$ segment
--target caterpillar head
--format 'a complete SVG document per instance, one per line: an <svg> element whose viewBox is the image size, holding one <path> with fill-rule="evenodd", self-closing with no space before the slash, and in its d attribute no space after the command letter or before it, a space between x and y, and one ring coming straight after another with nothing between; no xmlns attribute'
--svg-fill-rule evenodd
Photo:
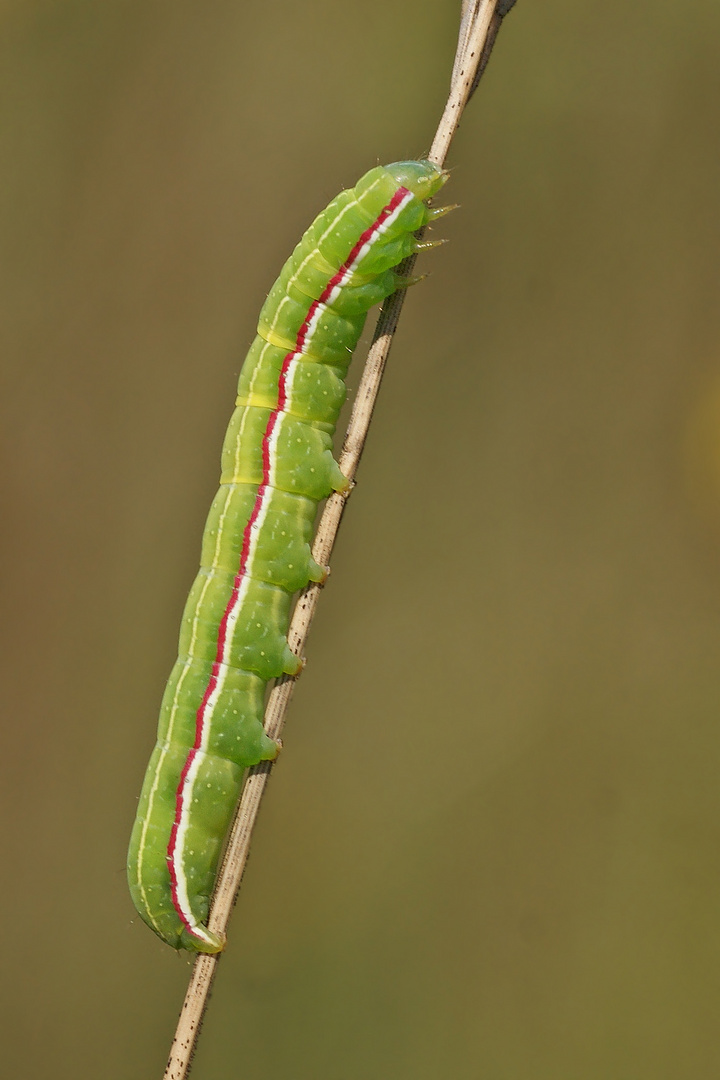
<svg viewBox="0 0 720 1080"><path fill-rule="evenodd" d="M424 202L440 190L448 178L449 173L428 160L412 160L394 163L384 167L386 171L397 183L412 192L419 200Z"/></svg>

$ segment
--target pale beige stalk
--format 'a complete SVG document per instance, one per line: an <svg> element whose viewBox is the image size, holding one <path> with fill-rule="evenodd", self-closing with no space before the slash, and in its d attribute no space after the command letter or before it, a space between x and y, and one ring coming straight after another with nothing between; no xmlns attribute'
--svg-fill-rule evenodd
<svg viewBox="0 0 720 1080"><path fill-rule="evenodd" d="M498 22L493 20L497 0L463 0L460 31L449 96L428 157L442 167L466 105L473 91L485 45L497 29ZM254 826L272 764L266 762L249 769L224 860L218 878L208 922L210 931L224 935L245 868ZM389 352L404 300L405 290L401 289L388 299L382 309L360 383L339 463L344 474L352 480L356 474ZM187 1077L216 968L221 954L198 954L178 1023L164 1080L183 1080ZM313 558L322 565L328 564L348 496L334 493L327 501L313 546ZM295 608L289 632L289 645L298 655L302 654L321 591L321 586L312 584L301 593ZM265 731L273 738L280 738L286 711L294 690L295 678L280 679L270 693L265 716ZM400 269L408 275L415 260L413 256Z"/></svg>

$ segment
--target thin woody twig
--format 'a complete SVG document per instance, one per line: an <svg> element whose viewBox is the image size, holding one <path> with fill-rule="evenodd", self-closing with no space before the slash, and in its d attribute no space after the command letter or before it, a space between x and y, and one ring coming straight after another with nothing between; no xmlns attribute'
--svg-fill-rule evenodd
<svg viewBox="0 0 720 1080"><path fill-rule="evenodd" d="M428 158L442 167L463 112L483 72L503 16L515 0L462 0L461 23L449 95ZM246 865L253 829L273 763L265 762L248 770L225 857L219 874L208 922L209 930L224 935ZM343 474L354 481L390 349L407 291L401 288L384 302L358 390L339 463ZM220 955L198 954L182 1008L164 1080L186 1080ZM328 564L348 496L335 493L327 501L313 545L313 557L320 565ZM290 648L298 655L302 654L322 588L312 583L301 593L294 610L288 636ZM297 680L286 676L276 682L269 695L264 724L266 733L277 740L281 735L288 706ZM415 260L415 255L402 264L401 271L409 275Z"/></svg>
<svg viewBox="0 0 720 1080"><path fill-rule="evenodd" d="M462 0L461 11L461 21L458 36L458 40L452 73L450 82L451 86L456 82L461 64L467 47L467 42L474 11L476 7L471 0Z"/></svg>

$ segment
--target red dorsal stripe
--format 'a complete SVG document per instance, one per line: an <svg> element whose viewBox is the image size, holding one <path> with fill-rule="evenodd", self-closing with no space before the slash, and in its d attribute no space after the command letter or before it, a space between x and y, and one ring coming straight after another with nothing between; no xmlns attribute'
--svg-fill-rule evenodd
<svg viewBox="0 0 720 1080"><path fill-rule="evenodd" d="M301 353L306 342L311 324L319 306L327 302L332 293L351 273L361 251L381 230L383 225L410 193L406 188L400 187L372 224L364 231L341 266L329 281L319 298L311 303L306 316L296 335L294 349L284 357L278 381L278 406L270 413L262 441L263 475L250 516L244 531L238 571L234 579L232 591L219 626L216 656L209 681L196 715L194 744L189 752L183 767L176 792L175 813L168 844L167 855L173 904L180 919L190 934L195 932L190 920L192 913L184 911L178 895L177 852L177 838L185 807L184 786L193 763L202 746L210 700L217 687L222 664L228 662L224 659L227 642L229 621L238 602L242 581L248 571L248 564L252 547L252 533L260 515L269 486L272 467L270 446L273 433L287 402L287 375L293 359Z"/></svg>

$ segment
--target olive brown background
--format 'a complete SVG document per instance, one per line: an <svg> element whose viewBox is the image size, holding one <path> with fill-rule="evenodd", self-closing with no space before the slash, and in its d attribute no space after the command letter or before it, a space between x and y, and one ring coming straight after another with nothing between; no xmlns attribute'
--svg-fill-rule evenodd
<svg viewBox="0 0 720 1080"><path fill-rule="evenodd" d="M430 278L411 292L293 706L196 1062L196 1080L479 1080L700 1080L720 1075L720 667L720 139L720 9L715 0L520 1L506 21L487 75L453 146L447 199L463 205L435 230L452 242L421 260ZM314 0L257 4L241 0L6 0L0 6L0 115L2 134L2 762L2 1074L16 1080L160 1077L190 967L135 919L123 879L126 842L210 502L238 370L265 294L300 233L328 200L371 165L426 152L446 93L459 5L445 0Z"/></svg>

